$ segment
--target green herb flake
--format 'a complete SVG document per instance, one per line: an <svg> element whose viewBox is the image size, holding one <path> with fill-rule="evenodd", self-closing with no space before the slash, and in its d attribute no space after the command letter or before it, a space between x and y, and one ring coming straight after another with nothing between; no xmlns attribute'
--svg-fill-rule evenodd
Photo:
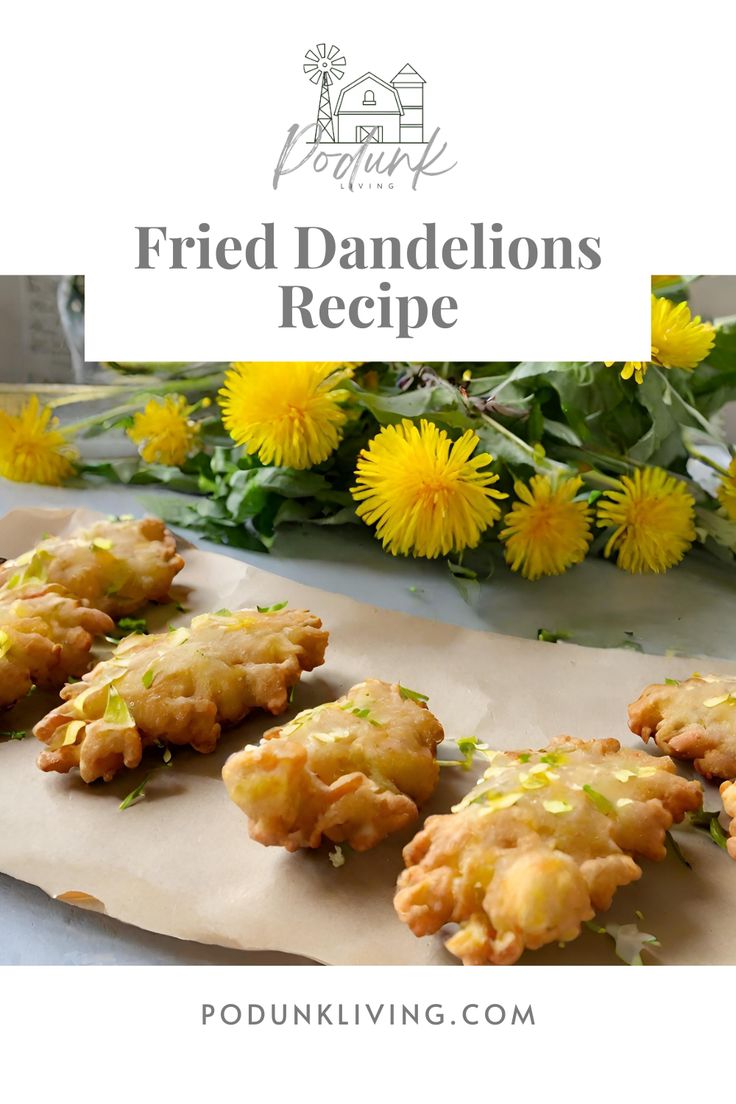
<svg viewBox="0 0 736 1104"><path fill-rule="evenodd" d="M610 801L602 794L597 791L587 783L582 788L583 790L599 811L606 815L610 815L614 814L614 808Z"/></svg>
<svg viewBox="0 0 736 1104"><path fill-rule="evenodd" d="M231 617L233 612L229 609L224 607L216 610L213 616Z"/></svg>
<svg viewBox="0 0 736 1104"><path fill-rule="evenodd" d="M728 837L720 822L720 811L708 811L703 809L696 813L691 813L689 816L690 823L696 828L706 831L714 843L724 850L727 850L728 841Z"/></svg>
<svg viewBox="0 0 736 1104"><path fill-rule="evenodd" d="M676 686L680 685L679 680L672 678L665 678L664 683L665 681L665 685Z"/></svg>
<svg viewBox="0 0 736 1104"><path fill-rule="evenodd" d="M544 628L540 628L537 632L537 640L545 642L554 643L568 640L570 634L566 632L556 632L548 630Z"/></svg>
<svg viewBox="0 0 736 1104"><path fill-rule="evenodd" d="M105 538L94 538L91 543L90 548L93 551L110 551L112 547L112 541Z"/></svg>
<svg viewBox="0 0 736 1104"><path fill-rule="evenodd" d="M119 806L119 810L123 811L127 809L139 799L145 796L145 789L154 772L153 770L146 774L142 781L123 799Z"/></svg>
<svg viewBox="0 0 736 1104"><path fill-rule="evenodd" d="M143 618L139 618L126 616L119 619L117 623L117 628L124 634L147 634L148 630L147 621Z"/></svg>
<svg viewBox="0 0 736 1104"><path fill-rule="evenodd" d="M153 682L155 676L155 672L154 668L150 668L142 675L142 683L145 689L149 689Z"/></svg>
<svg viewBox="0 0 736 1104"><path fill-rule="evenodd" d="M0 738L19 741L25 739L28 734L28 730L7 730L5 731L0 731Z"/></svg>
<svg viewBox="0 0 736 1104"><path fill-rule="evenodd" d="M274 604L270 606L256 606L258 613L266 613L277 612L283 609L288 605L288 601L282 601L282 602Z"/></svg>
<svg viewBox="0 0 736 1104"><path fill-rule="evenodd" d="M688 859L685 856L679 844L671 832L667 831L665 834L667 846L668 846L672 853L680 863L688 869L692 869L692 865Z"/></svg>
<svg viewBox="0 0 736 1104"><path fill-rule="evenodd" d="M403 686L404 685L399 685L399 691L403 700L411 700L417 702L428 702L428 696Z"/></svg>
<svg viewBox="0 0 736 1104"><path fill-rule="evenodd" d="M584 921L586 927L597 934L607 936L613 940L616 954L622 961L631 966L643 966L642 951L645 947L659 947L661 942L652 934L640 931L636 923L620 924L609 922L605 927L590 921Z"/></svg>

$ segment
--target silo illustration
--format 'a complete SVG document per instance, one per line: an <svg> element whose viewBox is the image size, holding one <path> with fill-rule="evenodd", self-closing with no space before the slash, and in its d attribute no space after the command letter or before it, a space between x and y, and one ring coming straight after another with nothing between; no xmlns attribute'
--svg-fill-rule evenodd
<svg viewBox="0 0 736 1104"><path fill-rule="evenodd" d="M420 143L424 142L423 125L423 112L424 108L423 95L425 81L408 62L392 80L391 84L396 88L403 111L400 124L400 143Z"/></svg>

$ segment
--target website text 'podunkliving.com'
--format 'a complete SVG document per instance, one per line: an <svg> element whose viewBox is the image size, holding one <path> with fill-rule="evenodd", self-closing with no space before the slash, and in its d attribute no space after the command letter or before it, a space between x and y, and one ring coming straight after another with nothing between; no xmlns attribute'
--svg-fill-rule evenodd
<svg viewBox="0 0 736 1104"><path fill-rule="evenodd" d="M428 1003L314 1002L310 1001L298 1003L285 1002L267 1003L253 1002L245 1004L231 1003L220 1004L202 1003L200 1015L202 1026L222 1025L254 1027L262 1026L321 1027L378 1026L407 1027L425 1024L436 1026L502 1026L529 1027L537 1026L533 1004L505 1004L490 1002L468 1003L454 1008L440 1002Z"/></svg>

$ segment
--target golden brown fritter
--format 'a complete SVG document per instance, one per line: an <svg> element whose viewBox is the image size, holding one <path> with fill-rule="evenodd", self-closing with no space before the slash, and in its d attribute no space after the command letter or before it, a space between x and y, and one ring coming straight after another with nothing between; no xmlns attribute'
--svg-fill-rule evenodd
<svg viewBox="0 0 736 1104"><path fill-rule="evenodd" d="M69 676L81 676L89 667L89 653L95 635L112 632L114 624L107 614L92 608L70 595L60 586L48 584L27 584L11 590L0 589L0 707L9 707L26 695L34 684L44 688L55 688L63 684Z"/></svg>
<svg viewBox="0 0 736 1104"><path fill-rule="evenodd" d="M65 687L60 694L65 701L37 724L33 733L48 746L37 760L41 770L66 772L77 765L85 783L101 778L109 781L121 767L137 767L145 747L157 741L174 745L190 745L202 754L214 750L223 727L240 722L255 707L277 714L287 709L289 690L298 682L302 673L322 664L328 637L318 618L306 611L260 612L248 609L229 613L198 615L189 627L151 636L131 635L122 642L107 661L99 664L79 682Z"/></svg>
<svg viewBox="0 0 736 1104"><path fill-rule="evenodd" d="M736 678L695 675L679 683L649 685L628 709L629 727L646 742L651 736L663 751L676 757L694 761L695 768L707 778L736 779Z"/></svg>
<svg viewBox="0 0 736 1104"><path fill-rule="evenodd" d="M727 847L729 855L736 860L736 782L732 781L726 781L721 784L720 792L725 812L731 818L730 825L730 839L728 840Z"/></svg>
<svg viewBox="0 0 736 1104"><path fill-rule="evenodd" d="M398 914L417 936L434 933L448 923L459 924L459 929L447 942L448 949L466 964L511 964L527 949L536 949L550 942L568 942L578 935L583 922L609 907L616 889L638 879L642 873L633 856L660 859L665 856L665 833L671 824L702 805L702 786L679 777L671 760L624 748L614 739L585 741L562 736L540 752L486 752L489 764L481 780L451 814L429 817L424 828L403 851L407 868L400 876L394 904Z"/></svg>
<svg viewBox="0 0 736 1104"><path fill-rule="evenodd" d="M424 704L403 687L369 679L353 687L339 699L302 712L290 723L267 732L260 743L229 757L222 774L231 799L249 816L250 837L266 845L281 845L291 852L303 847L318 847L323 835L337 844L343 842L362 852L418 817L418 807L435 791L439 770L434 753L443 736L442 726Z"/></svg>
<svg viewBox="0 0 736 1104"><path fill-rule="evenodd" d="M104 520L74 532L68 537L51 537L41 541L34 549L0 566L0 584L11 589L26 582L47 582L61 584L73 595L116 618L134 612L150 600L162 601L167 598L173 578L185 566L182 557L177 553L173 535L158 518L145 518L141 520Z"/></svg>

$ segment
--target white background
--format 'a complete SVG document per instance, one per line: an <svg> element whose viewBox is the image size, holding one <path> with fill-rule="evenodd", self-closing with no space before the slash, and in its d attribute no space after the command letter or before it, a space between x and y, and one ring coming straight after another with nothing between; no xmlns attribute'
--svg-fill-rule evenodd
<svg viewBox="0 0 736 1104"><path fill-rule="evenodd" d="M0 1032L4 1041L2 1079L20 1100L103 1100L111 1104L158 1101L317 1102L321 1104L395 1104L396 1100L451 1104L468 1100L565 1104L701 1099L710 1091L724 1101L731 1099L727 1029L732 1020L733 969L530 969L356 968L313 970L295 967L249 968L60 968L1 970ZM450 1021L441 1026L252 1028L201 1022L201 1005L306 1003L334 1004L444 1002ZM532 1002L537 1026L462 1027L458 1011L469 1003L526 1007ZM708 1089L702 1055L709 1055L712 1089Z"/></svg>
<svg viewBox="0 0 736 1104"><path fill-rule="evenodd" d="M733 7L724 3L475 3L247 4L240 3L26 2L3 14L2 268L6 272L86 272L89 277L89 358L139 359L376 357L518 359L645 356L647 343L649 272L733 272ZM24 1097L69 1099L89 1090L110 1100L249 1098L366 1101L375 1097L447 1100L474 1094L523 1100L636 1099L649 1087L691 1098L702 1089L704 1047L720 1079L732 1025L733 970L318 970L247 968L208 970L2 970L0 1037L4 1040L3 1085L22 1087ZM497 219L517 234L601 234L606 263L595 274L467 273L390 276L398 291L454 294L461 302L462 327L402 345L314 331L287 342L275 326L277 273L135 273L133 224L163 222L184 234L206 218L219 233L255 232L260 221L325 223L340 233L401 233L429 218L457 234L471 221ZM459 163L456 171L411 191L352 195L302 173L273 193L269 175L287 125L314 112L316 96L300 70L304 49L323 39L343 47L351 76L372 68L388 79L408 60L427 78L427 116L440 125ZM292 1033L199 1028L201 1002L300 999L491 1000L535 1002L539 1025L515 1030L437 1027ZM312 275L315 291L351 294L379 282L375 273L347 277L332 270Z"/></svg>
<svg viewBox="0 0 736 1104"><path fill-rule="evenodd" d="M645 356L648 343L647 275L652 271L734 271L731 158L733 9L724 3L533 3L400 3L372 0L369 5L282 3L253 7L213 0L206 5L133 0L113 8L93 2L17 4L4 26L4 175L3 271L86 271L89 278L88 358L132 359L307 358L552 359ZM447 234L462 234L470 222L496 220L512 235L600 235L605 264L592 272L454 272L389 274L398 293L452 294L460 301L460 323L448 332L426 327L414 341L395 341L384 331L279 331L279 283L293 283L290 226L322 222L340 233L409 235L429 219ZM338 43L348 59L346 82L370 67L388 79L409 59L426 78L426 122L440 125L459 167L445 176L388 192L351 194L309 171L293 175L274 193L270 175L288 125L314 117L317 96L301 70L304 50L321 40ZM193 233L204 218L216 235L256 233L262 221L277 221L282 245L278 272L135 272L135 224L167 224L170 233ZM309 274L316 294L376 292L379 273L348 273L330 268Z"/></svg>

